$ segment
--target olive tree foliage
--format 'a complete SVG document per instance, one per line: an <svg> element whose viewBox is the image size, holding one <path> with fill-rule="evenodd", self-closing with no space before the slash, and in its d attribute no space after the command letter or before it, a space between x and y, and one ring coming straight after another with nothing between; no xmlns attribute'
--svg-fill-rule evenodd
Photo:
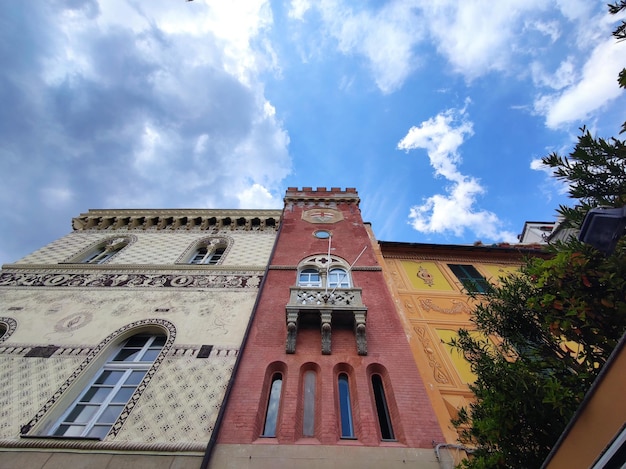
<svg viewBox="0 0 626 469"><path fill-rule="evenodd" d="M547 247L549 257L537 256L528 258L518 273L502 279L489 295L475 298L478 305L473 311L472 322L485 339L462 329L452 344L465 356L477 378L470 388L476 396L475 402L460 411L453 423L459 432L461 442L476 449L461 465L466 468L539 468L580 404L586 392L626 330L626 237L622 237L613 253L606 255L574 238ZM567 158L554 154L543 157L543 163L551 168L555 177L568 185L570 197L576 201L573 207L562 206L557 210L564 218L565 226L578 228L589 209L599 206L621 207L626 205L626 143L616 138L607 140L593 137L584 127L577 143ZM622 21L614 33L618 40L626 39L626 24ZM626 0L608 6L613 14L626 9ZM618 82L626 88L626 70L622 70Z"/></svg>

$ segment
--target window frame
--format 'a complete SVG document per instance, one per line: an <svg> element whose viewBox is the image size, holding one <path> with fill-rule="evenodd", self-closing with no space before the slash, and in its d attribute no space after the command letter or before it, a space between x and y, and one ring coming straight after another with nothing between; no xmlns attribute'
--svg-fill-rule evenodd
<svg viewBox="0 0 626 469"><path fill-rule="evenodd" d="M52 424L46 435L51 437L66 438L91 439L103 440L118 420L122 412L166 345L168 339L164 332L158 333L145 333L139 332L128 337L111 349L105 363L94 373L91 379L67 408ZM95 409L85 421L79 421L80 413L76 414L74 420L68 420L80 405L85 409L90 407ZM119 408L119 412L114 417L110 423L103 423L99 421L110 408ZM116 360L124 350L137 350L136 355L132 360ZM89 400L97 395L99 389L109 389L101 402L95 403ZM141 347L129 345L135 338L148 338ZM107 382L101 379L108 372L111 377L116 372L118 377L114 382ZM113 401L124 388L129 396L123 401ZM132 383L128 384L129 380L135 372L142 372L141 376ZM80 434L67 434L72 427L83 428ZM153 352L154 356L150 361L142 360L149 352ZM98 435L92 433L95 428L101 428L106 431ZM59 433L59 429L63 426L67 427L65 433ZM95 390L89 398L85 399L93 389ZM153 345L156 341L163 342L157 346Z"/></svg>
<svg viewBox="0 0 626 469"><path fill-rule="evenodd" d="M484 276L471 264L446 264L452 273L462 285L467 292L471 294L489 294L492 290L492 286Z"/></svg>
<svg viewBox="0 0 626 469"><path fill-rule="evenodd" d="M208 245L204 245L198 247L194 252L189 260L189 264L200 265L215 265L219 264L221 260L224 256L226 250L226 246L217 246L210 249ZM202 250L207 251L202 254Z"/></svg>
<svg viewBox="0 0 626 469"><path fill-rule="evenodd" d="M350 440L357 439L355 430L353 408L350 389L350 379L348 373L341 370L337 376L337 382L339 421L339 428L340 438L343 440ZM341 383L345 383L344 387ZM346 428L347 426L347 432L345 432Z"/></svg>
<svg viewBox="0 0 626 469"><path fill-rule="evenodd" d="M314 369L306 369L302 375L302 437L312 438L315 437L316 421L316 413L318 393L317 391L318 381L318 372ZM312 382L310 382L307 378L312 376Z"/></svg>
<svg viewBox="0 0 626 469"><path fill-rule="evenodd" d="M276 438L281 405L282 401L282 393L284 382L284 374L280 371L273 371L269 385L269 389L265 414L263 421L263 430L260 437L267 438ZM279 381L281 382L277 390L274 385ZM272 414L269 413L271 409Z"/></svg>
<svg viewBox="0 0 626 469"><path fill-rule="evenodd" d="M379 426L381 441L397 441L393 427L392 419L386 392L385 389L383 376L378 373L372 373L370 377L372 388L376 414ZM377 379L377 384L373 381Z"/></svg>

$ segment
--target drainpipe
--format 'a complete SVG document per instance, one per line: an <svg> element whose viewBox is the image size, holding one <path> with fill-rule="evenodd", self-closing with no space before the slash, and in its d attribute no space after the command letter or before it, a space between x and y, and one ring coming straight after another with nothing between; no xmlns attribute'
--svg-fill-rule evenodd
<svg viewBox="0 0 626 469"><path fill-rule="evenodd" d="M445 443L441 443L436 445L435 450L436 457L439 462L441 467L445 469L452 469L455 461L452 461L452 464L448 466L448 461L442 461L441 457L440 448L451 448L460 450L464 451L469 454L473 453L474 451L473 449L462 445L457 444Z"/></svg>
<svg viewBox="0 0 626 469"><path fill-rule="evenodd" d="M253 322L268 274L269 268L272 262L282 228L282 220L281 218L275 241L259 287L259 292L255 300L249 321L246 328L239 353L236 359L222 403L215 423L214 428L207 446L200 469L208 469L212 453L214 449L225 412L226 407L236 378L238 368L245 349Z"/></svg>

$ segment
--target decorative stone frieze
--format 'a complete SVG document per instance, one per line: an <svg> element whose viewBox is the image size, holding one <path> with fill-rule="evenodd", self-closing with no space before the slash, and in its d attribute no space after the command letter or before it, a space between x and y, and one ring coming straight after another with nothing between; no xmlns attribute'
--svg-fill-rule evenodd
<svg viewBox="0 0 626 469"><path fill-rule="evenodd" d="M362 301L362 290L357 288L326 290L318 288L292 287L290 291L290 300L286 307L287 323L286 353L295 353L298 326L301 314L314 315L319 315L321 331L322 354L326 355L331 354L331 339L333 318L341 322L346 323L346 316L350 316L349 322L353 324L358 354L367 356L366 321L367 309Z"/></svg>
<svg viewBox="0 0 626 469"><path fill-rule="evenodd" d="M142 288L258 288L262 276L257 272L222 272L202 275L189 272L174 274L115 273L72 273L68 272L58 273L44 273L32 272L3 272L0 276L0 286L19 287L117 287Z"/></svg>

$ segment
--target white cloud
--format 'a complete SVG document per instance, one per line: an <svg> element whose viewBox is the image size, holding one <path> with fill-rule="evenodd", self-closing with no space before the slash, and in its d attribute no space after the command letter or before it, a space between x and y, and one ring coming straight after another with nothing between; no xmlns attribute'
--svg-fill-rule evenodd
<svg viewBox="0 0 626 469"><path fill-rule="evenodd" d="M445 111L415 127L411 128L405 137L398 144L396 148L407 151L418 149L425 149L436 175L444 177L452 183L446 189L447 193L430 196L420 205L412 206L409 215L410 224L418 231L426 233L443 233L450 232L460 237L466 230L471 230L476 236L500 241L515 242L516 234L499 229L502 223L494 213L476 207L479 197L486 191L476 178L461 174L457 166L461 161L458 150L466 138L473 134L472 125L465 113L465 109Z"/></svg>
<svg viewBox="0 0 626 469"><path fill-rule="evenodd" d="M623 66L623 59L626 55L626 42L616 43L613 39L609 39L596 46L583 68L581 77L579 81L566 88L560 93L542 95L536 98L534 108L537 113L545 115L546 124L549 128L556 129L567 123L587 119L589 115L620 95L621 91L616 81L619 72Z"/></svg>
<svg viewBox="0 0 626 469"><path fill-rule="evenodd" d="M253 185L245 189L236 195L239 200L239 206L251 209L260 209L277 208L281 207L281 202L280 198L274 197L272 195L266 188L259 184L253 184Z"/></svg>
<svg viewBox="0 0 626 469"><path fill-rule="evenodd" d="M531 70L533 81L536 85L549 87L555 90L560 90L573 84L577 78L576 75L574 59L571 57L567 57L559 66L559 68L552 74L546 72L542 63L538 61L534 61L531 65Z"/></svg>
<svg viewBox="0 0 626 469"><path fill-rule="evenodd" d="M288 14L289 17L294 19L301 20L303 19L304 15L311 7L310 1L306 0L292 0Z"/></svg>

